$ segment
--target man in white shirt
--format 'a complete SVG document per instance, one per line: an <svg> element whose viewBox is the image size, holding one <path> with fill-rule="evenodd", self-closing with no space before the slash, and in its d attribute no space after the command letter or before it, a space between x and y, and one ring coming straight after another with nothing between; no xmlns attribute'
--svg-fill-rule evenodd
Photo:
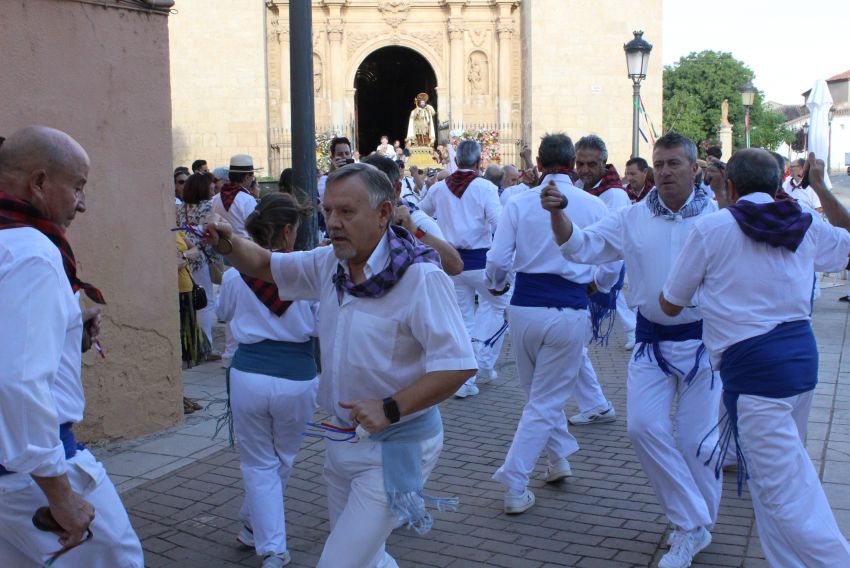
<svg viewBox="0 0 850 568"><path fill-rule="evenodd" d="M520 514L535 504L535 496L526 486L541 453L545 450L548 458L547 482L557 482L571 475L568 456L578 450L578 443L568 430L564 408L580 369L587 331L588 286L594 279L594 266L564 261L552 239L548 213L541 208L541 190L568 201L567 211L578 223L589 225L605 217L607 211L602 201L574 187L568 175L558 172L574 167L575 151L570 137L563 134L543 136L538 153L538 167L544 174L541 186L530 190L511 200L504 209L492 245L487 255L486 279L493 294L501 294L509 288L512 272L516 271L515 288L508 311L520 384L528 398L504 463L492 478L506 486L504 509L507 514ZM616 281L619 271L613 271L608 287Z"/></svg>
<svg viewBox="0 0 850 568"><path fill-rule="evenodd" d="M388 137L385 135L381 136L380 143L377 148L377 153L391 159L396 160L396 148L388 143Z"/></svg>
<svg viewBox="0 0 850 568"><path fill-rule="evenodd" d="M255 180L255 173L261 168L254 168L252 157L245 154L238 154L231 157L230 164L228 170L229 181L223 186L219 194L214 196L212 202L212 211L226 220L240 236L248 238L245 229L245 222L249 215L256 209L257 198L250 192Z"/></svg>
<svg viewBox="0 0 850 568"><path fill-rule="evenodd" d="M350 140L346 137L336 137L331 140L329 145L330 165L329 173L352 162L352 146ZM328 175L322 175L319 179L317 185L317 191L320 203L323 198Z"/></svg>
<svg viewBox="0 0 850 568"><path fill-rule="evenodd" d="M84 190L89 170L89 159L84 149L66 133L43 127L28 127L11 134L0 149L0 297L4 298L0 328L0 498L0 563L5 567L34 567L48 564L101 568L124 567L143 568L142 548L117 493L102 465L74 437L73 424L83 419L85 401L81 376L81 350L89 350L99 331L100 308L80 310L79 290L101 305L105 302L99 290L77 279L75 258L64 233L76 215L86 211ZM34 527L33 516L42 507L59 527L53 533Z"/></svg>
<svg viewBox="0 0 850 568"><path fill-rule="evenodd" d="M704 342L723 380L723 399L729 422L722 428L738 441L739 487L746 478L751 493L762 548L770 566L807 567L850 566L850 546L840 532L805 447L807 422L818 374L818 351L811 325L811 291L815 271L839 271L847 265L850 248L850 218L823 184L823 162L809 160L812 184L818 186L823 199L830 201L830 219L841 223L842 228L832 227L792 201L774 201L781 174L773 157L763 149L738 150L726 167L728 198L734 205L698 221L685 243L686 254L681 255L669 275L659 304L667 315L676 315L697 296L704 319ZM723 465L723 446L718 455L710 455ZM712 453L712 445L707 445L700 460Z"/></svg>
<svg viewBox="0 0 850 568"><path fill-rule="evenodd" d="M804 159L797 159L792 162L791 167L791 174L788 178L782 185L782 189L788 195L809 208L819 212L822 210L821 202L814 190L810 186L804 187L802 185L803 174L805 163Z"/></svg>
<svg viewBox="0 0 850 568"><path fill-rule="evenodd" d="M481 157L479 144L473 140L464 140L458 146L456 156L458 169L443 181L435 183L419 206L425 213L435 218L448 242L457 249L464 263L463 272L453 277L459 306L469 333L475 345L479 377L485 380L496 379L495 364L500 353L504 335L499 333L504 323L504 311L509 298L489 294L484 272L487 252L491 244L501 210L497 187L478 175ZM476 376L472 376L456 394L458 398L477 395ZM478 300L477 311L475 305L476 295Z"/></svg>
<svg viewBox="0 0 850 568"><path fill-rule="evenodd" d="M319 337L322 347L322 372L317 399L337 425L355 427L363 434L356 443L327 441L325 467L331 530L317 567L322 568L373 568L398 566L384 548L387 536L402 523L424 533L432 522L422 499L441 501L423 494L423 484L435 465L442 446L442 423L436 405L456 391L475 370L474 354L458 308L450 280L437 264L436 254L398 227L390 227L397 197L385 174L367 164L352 164L330 174L323 205L332 247L276 255L234 235L226 223L210 225L211 241L244 274L276 283L283 299L320 300Z"/></svg>
<svg viewBox="0 0 850 568"><path fill-rule="evenodd" d="M678 256L691 254L684 243L698 219L715 211L714 205L695 184L697 149L692 141L678 133L670 132L656 141L653 154L657 185L644 200L635 205L610 214L603 220L589 227L577 227L564 214L553 217L554 236L566 259L575 262L608 262L623 259L631 275L631 301L638 309L636 336L638 344L629 363L627 383L628 433L643 468L667 517L674 526L670 550L659 563L660 568L686 568L694 556L711 542L710 530L716 521L722 484L696 454L701 442L713 445L718 438L717 432L707 435L717 421L720 396L702 341L702 322L698 309L691 300L683 313L675 317L666 316L658 305L658 297L667 275ZM669 415L676 399L675 430Z"/></svg>
<svg viewBox="0 0 850 568"><path fill-rule="evenodd" d="M424 198L427 188L425 185L425 173L416 166L411 166L409 170L410 176L401 176L401 198L417 205Z"/></svg>

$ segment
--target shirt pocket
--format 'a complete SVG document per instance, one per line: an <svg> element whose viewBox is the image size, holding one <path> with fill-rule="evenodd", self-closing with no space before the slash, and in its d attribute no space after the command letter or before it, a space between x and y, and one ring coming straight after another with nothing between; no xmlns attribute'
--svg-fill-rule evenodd
<svg viewBox="0 0 850 568"><path fill-rule="evenodd" d="M353 316L347 349L347 360L356 367L381 371L388 371L391 366L399 329L399 324L394 320L375 316L358 310Z"/></svg>

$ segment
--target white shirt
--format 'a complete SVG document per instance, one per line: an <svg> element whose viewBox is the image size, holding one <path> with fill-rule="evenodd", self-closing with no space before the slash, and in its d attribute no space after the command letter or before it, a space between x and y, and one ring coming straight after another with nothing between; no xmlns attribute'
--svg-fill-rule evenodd
<svg viewBox="0 0 850 568"><path fill-rule="evenodd" d="M480 177L472 181L460 199L453 194L444 181L437 182L430 188L426 196L419 205L420 209L435 218L443 233L447 242L458 249L481 249L490 247L501 211L497 186Z"/></svg>
<svg viewBox="0 0 850 568"><path fill-rule="evenodd" d="M426 195L427 189L424 185L421 189L421 193L417 193L415 189L415 183L412 177L407 176L402 179L401 199L406 199L417 205L424 197Z"/></svg>
<svg viewBox="0 0 850 568"><path fill-rule="evenodd" d="M506 205L511 198L529 189L528 185L524 183L521 183L505 188L500 196L500 202L503 207Z"/></svg>
<svg viewBox="0 0 850 568"><path fill-rule="evenodd" d="M446 169L449 174L454 173L458 168L455 158L456 158L456 149L450 142L447 146L448 160L446 165Z"/></svg>
<svg viewBox="0 0 850 568"><path fill-rule="evenodd" d="M85 402L80 373L83 325L78 295L74 294L64 271L60 252L45 236L35 229L26 227L0 230L0 297L4 298L0 326L0 450L0 463L10 471L45 476L58 476L66 472L65 453L59 438L59 424L82 421Z"/></svg>
<svg viewBox="0 0 850 568"><path fill-rule="evenodd" d="M378 154L394 160L396 159L396 151L393 145L388 144L382 144L378 146L376 150Z"/></svg>
<svg viewBox="0 0 850 568"><path fill-rule="evenodd" d="M743 233L729 211L720 211L699 220L685 244L688 253L681 256L673 268L664 287L664 297L673 304L684 305L696 294L704 317L703 339L715 362L719 362L722 352L733 344L768 332L781 323L811 319L811 305L815 271L838 272L846 267L850 253L850 233L844 229L830 226L813 213L813 221L796 252L755 241ZM766 193L754 193L739 198L759 204L768 203L774 200Z"/></svg>
<svg viewBox="0 0 850 568"><path fill-rule="evenodd" d="M327 180L328 175L324 175L319 178L317 185L317 191L320 201L322 201L324 196Z"/></svg>
<svg viewBox="0 0 850 568"><path fill-rule="evenodd" d="M815 192L810 186L806 187L797 186L793 183L793 177L789 177L783 184L782 188L787 194L796 200L802 205L806 206L813 210L816 210L822 207L821 201Z"/></svg>
<svg viewBox="0 0 850 568"><path fill-rule="evenodd" d="M256 209L257 201L252 195L243 191L239 191L233 201L229 210L225 210L220 193L215 195L212 200L212 211L222 217L232 226L235 233L245 238L249 238L245 227L245 222L250 214Z"/></svg>
<svg viewBox="0 0 850 568"><path fill-rule="evenodd" d="M280 317L274 314L256 296L236 269L229 269L224 273L216 305L216 312L219 318L230 323L231 334L238 343L250 344L268 340L302 343L317 335L317 316L318 306L316 302L294 301Z"/></svg>
<svg viewBox="0 0 850 568"><path fill-rule="evenodd" d="M630 286L628 297L630 307L639 309L643 316L653 322L664 325L671 325L698 321L701 317L698 309L687 307L673 319L662 312L658 299L667 276L683 248L686 240L698 219L716 210L716 206L710 201L701 214L686 219L677 214L674 221L653 215L645 199L635 205L610 214L600 222L584 228L574 226L571 238L560 247L566 258L578 262L609 262L624 259L629 276ZM690 306L694 303L689 300L681 305ZM693 200L693 192L687 202Z"/></svg>
<svg viewBox="0 0 850 568"><path fill-rule="evenodd" d="M616 187L612 187L607 190L598 196L605 204L611 212L620 210L621 209L632 205L631 200L624 189ZM583 184L580 179L575 185L579 188L583 188ZM601 184L602 180L600 179L594 187L595 190Z"/></svg>
<svg viewBox="0 0 850 568"><path fill-rule="evenodd" d="M553 239L549 212L542 208L540 201L541 186L552 180L568 200L567 213L577 224L590 225L604 218L609 213L600 199L575 187L568 176L561 174L546 175L541 185L524 192L509 201L503 212L491 247L487 254L486 277L490 289L502 290L512 271L540 274L555 274L578 284L587 284L593 280L595 268L592 264L583 264L565 260ZM609 288L616 281L618 274L614 274L614 281L607 283Z"/></svg>
<svg viewBox="0 0 850 568"><path fill-rule="evenodd" d="M444 234L435 220L431 217L421 210L414 210L410 215L414 224L427 234L431 235L441 240L445 240Z"/></svg>
<svg viewBox="0 0 850 568"><path fill-rule="evenodd" d="M321 342L322 371L317 398L325 410L347 421L350 413L338 405L339 401L380 400L409 386L429 372L472 369L477 367L471 342L458 307L453 282L439 267L430 263L418 263L410 266L396 285L380 298L358 298L344 292L340 300L332 279L341 264L347 273L347 262L337 260L330 245L309 251L272 255L271 270L282 297L319 301L319 338ZM388 239L383 238L373 252L365 269L367 278L383 270L389 262Z"/></svg>

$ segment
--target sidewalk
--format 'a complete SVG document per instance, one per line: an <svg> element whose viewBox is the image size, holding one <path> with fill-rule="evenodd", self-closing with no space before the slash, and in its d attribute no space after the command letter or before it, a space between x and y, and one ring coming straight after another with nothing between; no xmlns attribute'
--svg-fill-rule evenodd
<svg viewBox="0 0 850 568"><path fill-rule="evenodd" d="M570 459L574 475L563 486L544 485L542 460L530 485L537 496L537 505L525 514L508 518L502 511L502 487L489 478L505 457L524 399L517 383L514 363L507 341L496 382L481 387L481 395L463 400L451 399L441 405L446 432L444 449L427 489L437 495L458 494L462 504L456 513L436 513L434 529L425 538L400 529L390 537L388 549L402 567L504 567L545 568L564 566L617 568L655 566L663 553L668 526L626 436L625 371L629 353L621 348L623 340L618 324L609 349L591 348L592 359L607 396L614 404L619 417L615 423L571 429L583 448ZM188 416L185 424L148 439L97 450L117 485L145 547L148 566L212 567L259 566L261 560L235 543L242 490L237 452L226 448L226 432L212 439L218 407ZM825 288L815 307L814 324L820 350L820 376L810 420L808 446L844 535L850 535L850 350L847 330L849 305L835 301L849 290L844 286ZM288 544L295 568L315 566L328 531L322 472L322 444L306 438L286 492ZM748 492L737 498L735 474L726 474L719 519L710 546L697 557L694 567L766 567L759 545ZM224 398L224 370L210 363L183 373L187 394L204 403Z"/></svg>

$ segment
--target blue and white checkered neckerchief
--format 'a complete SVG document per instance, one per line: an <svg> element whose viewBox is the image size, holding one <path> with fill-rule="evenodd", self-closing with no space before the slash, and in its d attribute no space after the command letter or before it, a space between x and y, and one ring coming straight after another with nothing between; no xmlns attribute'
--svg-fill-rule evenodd
<svg viewBox="0 0 850 568"><path fill-rule="evenodd" d="M657 187L652 189L645 199L647 206L654 216L662 216L668 220L674 220L678 216L683 218L687 218L699 215L709 203L709 199L707 193L699 186L695 186L692 199L685 204L678 212L674 213L664 205L659 196Z"/></svg>

